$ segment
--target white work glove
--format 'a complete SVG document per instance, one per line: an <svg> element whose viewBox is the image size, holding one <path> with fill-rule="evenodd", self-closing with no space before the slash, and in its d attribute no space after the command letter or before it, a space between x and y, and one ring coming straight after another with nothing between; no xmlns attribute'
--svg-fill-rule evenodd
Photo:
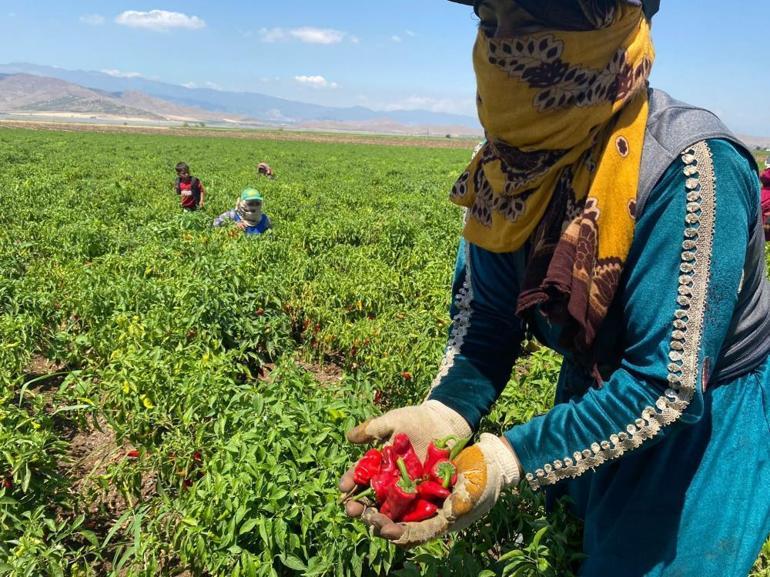
<svg viewBox="0 0 770 577"><path fill-rule="evenodd" d="M460 439L471 437L472 431L466 420L457 412L437 400L428 400L417 406L410 406L392 410L381 416L366 421L348 432L347 438L351 443L360 444L389 441L394 434L403 433L408 435L417 454L421 460L425 459L427 448L430 442L453 435Z"/></svg>
<svg viewBox="0 0 770 577"><path fill-rule="evenodd" d="M513 449L508 442L494 435L486 433L481 435L479 442L461 451L454 461L457 468L458 478L452 492L434 517L418 523L395 523L372 507L367 507L360 502L351 501L346 504L346 511L350 516L359 517L374 529L375 533L399 546L412 547L426 542L448 532L463 530L488 513L497 501L504 488L518 483L522 474L521 465Z"/></svg>

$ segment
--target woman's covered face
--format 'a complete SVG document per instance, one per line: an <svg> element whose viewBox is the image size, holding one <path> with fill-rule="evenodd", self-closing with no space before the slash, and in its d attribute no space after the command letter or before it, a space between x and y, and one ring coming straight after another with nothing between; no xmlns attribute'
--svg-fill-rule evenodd
<svg viewBox="0 0 770 577"><path fill-rule="evenodd" d="M489 38L512 38L542 31L546 28L535 18L514 0L484 0L476 6L476 12L479 19L479 29Z"/></svg>

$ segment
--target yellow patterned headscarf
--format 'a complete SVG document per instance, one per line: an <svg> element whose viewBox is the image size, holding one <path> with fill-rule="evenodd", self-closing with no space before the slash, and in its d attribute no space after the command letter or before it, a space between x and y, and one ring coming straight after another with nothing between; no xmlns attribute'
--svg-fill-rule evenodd
<svg viewBox="0 0 770 577"><path fill-rule="evenodd" d="M529 241L529 262L524 288L518 304L522 316L536 305L560 322L572 321L567 334L577 349L589 349L614 293L633 238L635 202L648 109L647 80L655 57L648 23L639 7L621 4L613 8L608 26L588 31L549 31L512 39L490 39L480 32L473 51L478 88L478 112L487 140L452 189L451 201L468 208L464 236L470 242L493 252L517 251Z"/></svg>

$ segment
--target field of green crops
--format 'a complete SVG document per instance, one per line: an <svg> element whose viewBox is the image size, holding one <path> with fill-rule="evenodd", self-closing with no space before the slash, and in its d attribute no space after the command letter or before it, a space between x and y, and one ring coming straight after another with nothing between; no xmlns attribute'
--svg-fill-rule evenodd
<svg viewBox="0 0 770 577"><path fill-rule="evenodd" d="M450 280L460 227L460 212L445 199L452 182L469 157L469 150L345 143L279 142L219 138L0 130L0 575L369 576L568 576L578 563L579 525L559 509L546 516L540 498L528 492L507 495L488 521L465 534L405 553L369 536L363 526L346 518L337 502L336 479L362 451L344 442L344 432L359 421L386 408L420 400L434 375L445 343ZM548 409L560 360L540 350L519 361L513 381L484 428L507 427ZM258 184L275 229L258 239L210 227L213 217L233 206L237 193L248 184ZM182 213L172 189L173 165L185 160L208 188L207 207L198 213ZM274 181L254 180L254 164L266 159L279 175ZM755 570L755 576L770 577L770 543Z"/></svg>

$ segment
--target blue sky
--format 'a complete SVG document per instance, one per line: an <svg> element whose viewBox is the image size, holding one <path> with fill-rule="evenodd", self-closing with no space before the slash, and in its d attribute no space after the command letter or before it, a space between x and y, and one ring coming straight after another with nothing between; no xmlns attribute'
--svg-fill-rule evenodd
<svg viewBox="0 0 770 577"><path fill-rule="evenodd" d="M293 0L242 2L227 0L217 2L161 0L85 0L64 2L51 0L0 0L0 63L25 62L75 69L109 71L114 74L137 74L167 82L262 93L328 105L362 105L377 109L420 108L474 115L474 83L469 52L476 32L471 9L442 0ZM766 0L741 0L730 6L722 0L663 0L662 12L656 17L653 27L658 56L652 83L687 101L711 108L740 133L770 136L770 76L762 68L769 59L764 23L770 10Z"/></svg>

